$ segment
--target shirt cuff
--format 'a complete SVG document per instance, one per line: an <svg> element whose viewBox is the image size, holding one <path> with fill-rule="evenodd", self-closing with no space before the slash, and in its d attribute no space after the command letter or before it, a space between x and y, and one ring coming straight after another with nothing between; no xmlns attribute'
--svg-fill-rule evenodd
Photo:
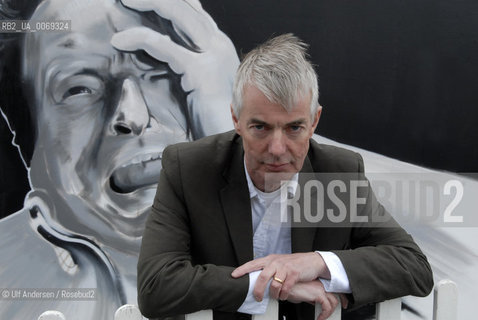
<svg viewBox="0 0 478 320"><path fill-rule="evenodd" d="M315 251L321 255L330 272L331 278L330 280L319 278L323 285L326 292L343 293L352 293L347 275L342 263L338 256L334 252Z"/></svg>
<svg viewBox="0 0 478 320"><path fill-rule="evenodd" d="M249 287L247 295L245 300L241 306L237 311L242 313L251 314L261 314L265 313L268 305L269 299L269 294L270 280L264 293L263 300L260 302L256 301L253 295L254 286L258 277L262 270L249 273Z"/></svg>

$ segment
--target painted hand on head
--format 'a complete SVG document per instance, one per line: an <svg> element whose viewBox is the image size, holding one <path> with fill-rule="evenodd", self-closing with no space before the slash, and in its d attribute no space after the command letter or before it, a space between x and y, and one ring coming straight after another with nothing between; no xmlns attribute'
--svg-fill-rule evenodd
<svg viewBox="0 0 478 320"><path fill-rule="evenodd" d="M195 138L232 129L229 107L231 100L233 81L239 62L234 46L231 41L223 32L219 30L215 22L203 8L198 0L120 0L127 7L140 12L153 11L159 16L170 21L178 35L198 49L190 49L176 43L168 36L155 31L147 27L135 27L118 32L113 37L111 42L116 49L129 52L143 50L159 61L166 62L175 73L181 76L181 87L187 94L188 110L194 129Z"/></svg>

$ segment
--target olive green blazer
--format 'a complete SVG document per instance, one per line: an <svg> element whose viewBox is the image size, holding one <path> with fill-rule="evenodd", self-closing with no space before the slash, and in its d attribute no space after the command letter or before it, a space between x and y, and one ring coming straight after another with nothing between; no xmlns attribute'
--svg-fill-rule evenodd
<svg viewBox="0 0 478 320"><path fill-rule="evenodd" d="M249 193L244 170L242 138L231 131L192 142L173 145L165 149L162 160L163 166L152 210L146 225L138 265L138 298L139 306L144 315L151 318L174 316L190 313L203 309L214 309L214 319L243 319L249 316L234 312L242 305L248 290L248 275L234 280L230 275L234 268L253 259L252 222ZM360 305L412 294L421 296L428 295L433 285L431 269L426 258L410 237L391 217L386 223L347 223L337 226L324 221L313 225L296 224L291 229L292 252L305 252L317 250L332 251L341 259L347 274L352 292L348 297L352 305ZM350 173L363 180L363 159L357 153L331 146L318 144L311 139L309 151L301 172L330 173ZM361 214L369 216L390 216L376 200L370 188L363 188L362 197L368 200L360 209ZM281 308L298 319L313 318L313 306L304 303L295 305L284 303ZM349 196L348 191L341 195L345 199Z"/></svg>

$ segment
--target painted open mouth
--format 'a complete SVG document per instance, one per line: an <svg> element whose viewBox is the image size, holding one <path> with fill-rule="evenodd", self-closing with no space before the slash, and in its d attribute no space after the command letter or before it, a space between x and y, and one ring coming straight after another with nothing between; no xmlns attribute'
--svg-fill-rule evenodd
<svg viewBox="0 0 478 320"><path fill-rule="evenodd" d="M126 164L115 170L112 174L109 180L111 188L114 191L122 194L129 193L141 188L157 184L162 166L161 165L161 154L150 154L136 157Z"/></svg>

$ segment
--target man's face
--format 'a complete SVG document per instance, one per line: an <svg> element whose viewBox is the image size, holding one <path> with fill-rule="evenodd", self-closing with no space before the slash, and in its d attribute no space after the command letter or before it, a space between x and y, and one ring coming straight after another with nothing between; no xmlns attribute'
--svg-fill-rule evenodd
<svg viewBox="0 0 478 320"><path fill-rule="evenodd" d="M242 136L247 171L256 187L264 191L277 188L277 183L290 177L301 169L309 147L309 140L313 134L319 119L321 109L312 120L310 113L310 96L301 98L290 112L279 104L269 101L263 93L254 86L249 85L245 87L243 94L243 106L239 116L233 115L233 121L237 133ZM265 179L267 173L274 173L279 181L268 181L266 189Z"/></svg>
<svg viewBox="0 0 478 320"><path fill-rule="evenodd" d="M166 64L156 61L142 52L129 53L117 51L110 43L112 36L117 32L147 23L138 13L127 9L113 0L93 1L76 1L46 0L35 12L32 19L71 19L72 32L45 32L27 36L24 56L27 67L26 74L33 81L35 88L35 116L37 135L34 154L31 164L31 182L34 189L47 191L54 203L66 203L70 212L58 208L52 214L58 222L72 231L101 238L114 238L117 232L133 238L141 236L146 211L151 206L161 166L160 162L163 149L169 144L188 140L186 119L174 94L175 78Z"/></svg>

